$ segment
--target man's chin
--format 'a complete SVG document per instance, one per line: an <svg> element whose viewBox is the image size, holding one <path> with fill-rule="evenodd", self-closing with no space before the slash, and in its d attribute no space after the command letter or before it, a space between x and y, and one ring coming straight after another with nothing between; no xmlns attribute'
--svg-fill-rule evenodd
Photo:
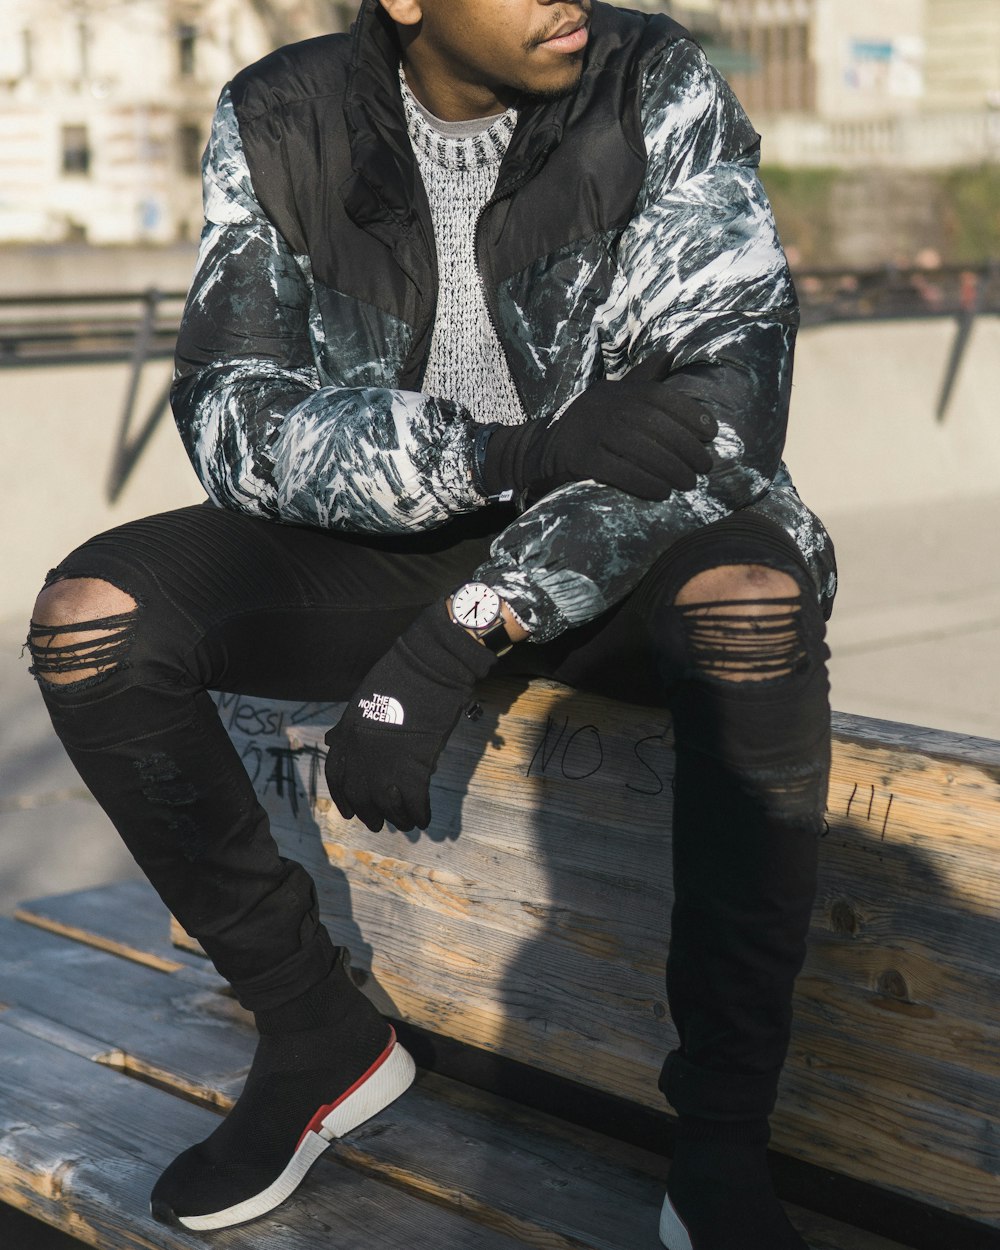
<svg viewBox="0 0 1000 1250"><path fill-rule="evenodd" d="M572 95L577 91L580 83L579 74L574 80L559 85L546 88L525 89L520 94L521 101L529 103L541 103L557 101Z"/></svg>

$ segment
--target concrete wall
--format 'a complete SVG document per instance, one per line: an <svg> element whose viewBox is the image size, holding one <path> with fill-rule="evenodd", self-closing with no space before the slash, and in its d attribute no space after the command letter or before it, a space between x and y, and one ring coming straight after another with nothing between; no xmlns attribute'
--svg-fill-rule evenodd
<svg viewBox="0 0 1000 1250"><path fill-rule="evenodd" d="M104 492L119 428L127 380L125 365L77 365L0 369L0 408L4 423L4 487L0 500L0 529L4 542L1 617L29 609L46 572L83 539L126 520L198 501L205 497L184 453L171 418L164 418L117 504L109 505ZM141 423L170 374L168 361L147 367L135 413Z"/></svg>
<svg viewBox="0 0 1000 1250"><path fill-rule="evenodd" d="M820 514L907 504L918 505L1000 494L1000 318L984 317L975 324L945 419L939 423L934 414L956 332L955 322L948 319L825 326L802 332L797 356L791 421L786 457L801 493Z"/></svg>
<svg viewBox="0 0 1000 1250"><path fill-rule="evenodd" d="M153 286L165 291L187 291L194 273L197 249L193 243L180 243L161 247L105 246L66 243L60 244L13 245L0 248L0 295L49 294L69 295L84 292L138 292Z"/></svg>
<svg viewBox="0 0 1000 1250"><path fill-rule="evenodd" d="M912 505L922 506L1000 494L1000 420L996 419L1000 384L1000 318L982 318L975 327L945 422L936 421L935 407L955 331L954 322L942 321L833 326L804 331L800 338L787 459L801 493L822 516ZM0 511L4 539L2 615L28 607L46 570L75 545L100 530L133 517L198 501L203 496L169 418L165 418L119 502L109 506L104 494L127 383L125 365L0 369L0 408L4 418L5 482ZM165 361L149 366L135 414L143 419L170 370Z"/></svg>

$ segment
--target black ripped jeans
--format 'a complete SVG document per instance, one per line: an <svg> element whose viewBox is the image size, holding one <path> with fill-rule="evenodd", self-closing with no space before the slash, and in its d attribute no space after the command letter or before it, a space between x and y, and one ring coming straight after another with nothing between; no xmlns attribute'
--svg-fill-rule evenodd
<svg viewBox="0 0 1000 1250"><path fill-rule="evenodd" d="M56 730L77 769L174 915L202 945L248 1009L270 1008L303 993L330 966L331 942L319 921L314 883L302 866L279 856L263 812L208 690L305 701L342 701L420 611L468 578L487 553L497 514L482 512L425 535L372 539L276 525L205 505L143 519L98 536L72 553L48 578L102 578L135 599L137 611L99 622L104 672L63 685L46 680L46 673L93 667L93 647L66 644L48 621L33 622L31 642L36 674ZM729 1118L769 1113L787 1047L793 983L804 957L829 766L829 711L822 621L814 587L791 540L765 519L739 514L680 541L654 565L633 594L606 615L545 645L518 645L496 670L550 677L576 687L670 708L674 719L677 762L674 819L675 899L667 977L669 1002L682 1045L665 1066L661 1085L678 1112ZM775 615L749 625L740 603L676 608L677 591L703 569L758 563L791 574L801 593L772 603Z"/></svg>

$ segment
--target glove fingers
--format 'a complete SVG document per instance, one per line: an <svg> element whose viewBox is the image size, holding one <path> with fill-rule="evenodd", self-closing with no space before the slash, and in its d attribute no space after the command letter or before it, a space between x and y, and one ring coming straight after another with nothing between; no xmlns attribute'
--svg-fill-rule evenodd
<svg viewBox="0 0 1000 1250"><path fill-rule="evenodd" d="M717 420L707 408L705 400L701 396L679 389L655 383L629 384L625 393L629 410L641 415L657 428L683 427L702 441L710 441L718 435L719 429Z"/></svg>
<svg viewBox="0 0 1000 1250"><path fill-rule="evenodd" d="M661 411L647 421L636 422L631 429L623 428L613 432L607 440L608 449L619 456L650 468L655 465L658 473L660 461L666 463L671 458L682 461L697 473L708 473L714 464L708 444L709 440L693 433L688 425L666 418Z"/></svg>
<svg viewBox="0 0 1000 1250"><path fill-rule="evenodd" d="M645 430L651 434L671 436L675 433L685 438L693 436L700 442L710 442L719 434L718 422L701 401L681 393L674 393L660 386L652 394L641 393L630 401L628 415Z"/></svg>
<svg viewBox="0 0 1000 1250"><path fill-rule="evenodd" d="M675 491L685 491L693 489L697 483L697 474L689 465L663 448L656 448L644 456L641 463L623 457L618 462L620 467L607 475L616 477L616 484L622 489L641 498L653 500L665 500Z"/></svg>
<svg viewBox="0 0 1000 1250"><path fill-rule="evenodd" d="M678 488L675 483L649 471L647 467L643 467L623 458L608 456L605 461L603 473L594 476L594 480L623 491L628 494L650 501L664 501ZM695 480L693 473L690 480Z"/></svg>
<svg viewBox="0 0 1000 1250"><path fill-rule="evenodd" d="M656 440L660 448L658 455L665 458L671 457L683 463L696 473L708 473L713 466L713 458L708 446L698 438L679 425L675 425L669 432L664 432L666 436Z"/></svg>
<svg viewBox="0 0 1000 1250"><path fill-rule="evenodd" d="M358 803L356 815L371 832L376 833L382 829L385 823L385 816L378 806L367 800L364 804Z"/></svg>
<svg viewBox="0 0 1000 1250"><path fill-rule="evenodd" d="M407 820L406 830L414 828L425 830L431 822L430 790L430 779L435 769L440 749L421 759L413 758L403 772L400 778L399 790L402 798L402 812Z"/></svg>
<svg viewBox="0 0 1000 1250"><path fill-rule="evenodd" d="M425 790L413 809L413 822L415 827L421 830L426 830L429 826L431 822L431 814L429 790Z"/></svg>
<svg viewBox="0 0 1000 1250"><path fill-rule="evenodd" d="M324 769L330 795L343 819L351 819L354 815L354 810L345 794L346 756L339 748L336 736L336 727L327 733L325 740L330 748L325 761Z"/></svg>
<svg viewBox="0 0 1000 1250"><path fill-rule="evenodd" d="M414 828L416 822L411 812L409 804L405 801L399 786L395 784L389 784L386 789L385 802L385 817L398 831L409 832Z"/></svg>
<svg viewBox="0 0 1000 1250"><path fill-rule="evenodd" d="M349 783L345 781L342 791L345 807L353 808L352 815L356 816L371 832L378 832L383 826L385 819L382 805L372 793L365 779L356 770L352 775ZM337 804L342 815L346 814L338 799Z"/></svg>
<svg viewBox="0 0 1000 1250"><path fill-rule="evenodd" d="M718 421L701 405L695 402L689 406L685 404L672 405L670 411L670 419L681 429L689 431L701 442L710 442L718 435L719 431Z"/></svg>
<svg viewBox="0 0 1000 1250"><path fill-rule="evenodd" d="M346 799L340 797L336 794L333 795L335 804L339 813L343 819L348 820L352 819L355 815L355 810Z"/></svg>
<svg viewBox="0 0 1000 1250"><path fill-rule="evenodd" d="M675 429L663 432L635 434L630 438L614 444L609 442L604 448L605 474L596 478L645 498L666 498L671 489L689 490L696 486L696 475L710 473L714 462L708 447L686 432Z"/></svg>

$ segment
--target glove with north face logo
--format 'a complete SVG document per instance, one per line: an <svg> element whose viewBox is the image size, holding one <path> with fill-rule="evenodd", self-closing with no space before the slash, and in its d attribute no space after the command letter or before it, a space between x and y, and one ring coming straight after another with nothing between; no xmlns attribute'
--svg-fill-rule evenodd
<svg viewBox="0 0 1000 1250"><path fill-rule="evenodd" d="M443 602L426 609L370 671L349 702L339 722L325 736L329 748L325 768L330 793L341 815L347 819L356 815L371 831L378 831L386 820L401 830L426 829L430 822L429 782L441 752L464 707L469 704L475 683L486 676L498 657L452 621Z"/></svg>

